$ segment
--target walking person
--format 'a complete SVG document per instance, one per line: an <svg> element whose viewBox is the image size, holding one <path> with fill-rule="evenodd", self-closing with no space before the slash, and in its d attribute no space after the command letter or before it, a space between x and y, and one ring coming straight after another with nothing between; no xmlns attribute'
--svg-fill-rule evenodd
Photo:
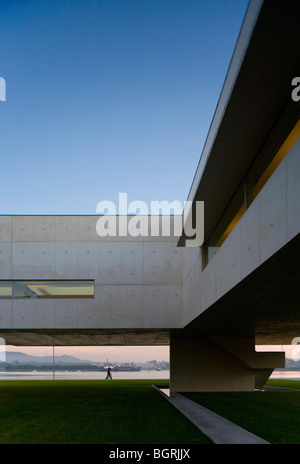
<svg viewBox="0 0 300 464"><path fill-rule="evenodd" d="M112 379L112 376L111 369L112 368L108 367L106 379Z"/></svg>

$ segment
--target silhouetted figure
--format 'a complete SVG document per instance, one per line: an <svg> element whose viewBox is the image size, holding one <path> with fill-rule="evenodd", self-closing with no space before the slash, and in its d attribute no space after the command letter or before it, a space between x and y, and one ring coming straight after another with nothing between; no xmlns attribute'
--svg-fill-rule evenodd
<svg viewBox="0 0 300 464"><path fill-rule="evenodd" d="M111 369L112 368L108 367L106 379L112 379L112 376Z"/></svg>

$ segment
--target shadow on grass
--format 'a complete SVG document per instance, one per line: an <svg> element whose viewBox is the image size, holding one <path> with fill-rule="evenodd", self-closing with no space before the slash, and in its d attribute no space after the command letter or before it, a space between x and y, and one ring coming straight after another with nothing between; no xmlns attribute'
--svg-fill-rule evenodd
<svg viewBox="0 0 300 464"><path fill-rule="evenodd" d="M197 429L194 425L167 402L151 385L158 381L148 380L116 380L110 381L96 380L70 381L66 380L60 381L31 381L1 381L0 386L0 412L1 416L0 437L0 444L37 444L41 443L50 444L161 444L207 444L212 442ZM159 384L168 386L168 381L159 380Z"/></svg>

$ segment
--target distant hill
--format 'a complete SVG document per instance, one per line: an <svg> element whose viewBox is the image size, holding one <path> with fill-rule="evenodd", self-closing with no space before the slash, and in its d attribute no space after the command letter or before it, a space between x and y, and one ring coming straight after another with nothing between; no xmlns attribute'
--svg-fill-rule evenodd
<svg viewBox="0 0 300 464"><path fill-rule="evenodd" d="M48 364L53 364L53 356L33 356L20 352L16 352L6 351L6 362L13 364L41 364L45 365ZM73 365L80 364L92 364L92 362L88 360L82 360L78 358L72 356L66 355L62 355L58 356L55 356L55 365L63 364L61 365L67 364L65 365L75 364Z"/></svg>
<svg viewBox="0 0 300 464"><path fill-rule="evenodd" d="M295 361L291 359L286 359L285 366L288 369L300 369L300 359L299 361Z"/></svg>

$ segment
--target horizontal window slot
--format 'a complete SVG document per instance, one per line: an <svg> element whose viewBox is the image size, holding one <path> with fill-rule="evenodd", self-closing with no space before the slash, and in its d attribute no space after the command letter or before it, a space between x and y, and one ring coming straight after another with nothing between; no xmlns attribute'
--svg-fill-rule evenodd
<svg viewBox="0 0 300 464"><path fill-rule="evenodd" d="M38 298L94 298L94 281L79 280L65 281L49 280L45 281L31 280L26 281L16 280L12 281L0 281L0 299Z"/></svg>

